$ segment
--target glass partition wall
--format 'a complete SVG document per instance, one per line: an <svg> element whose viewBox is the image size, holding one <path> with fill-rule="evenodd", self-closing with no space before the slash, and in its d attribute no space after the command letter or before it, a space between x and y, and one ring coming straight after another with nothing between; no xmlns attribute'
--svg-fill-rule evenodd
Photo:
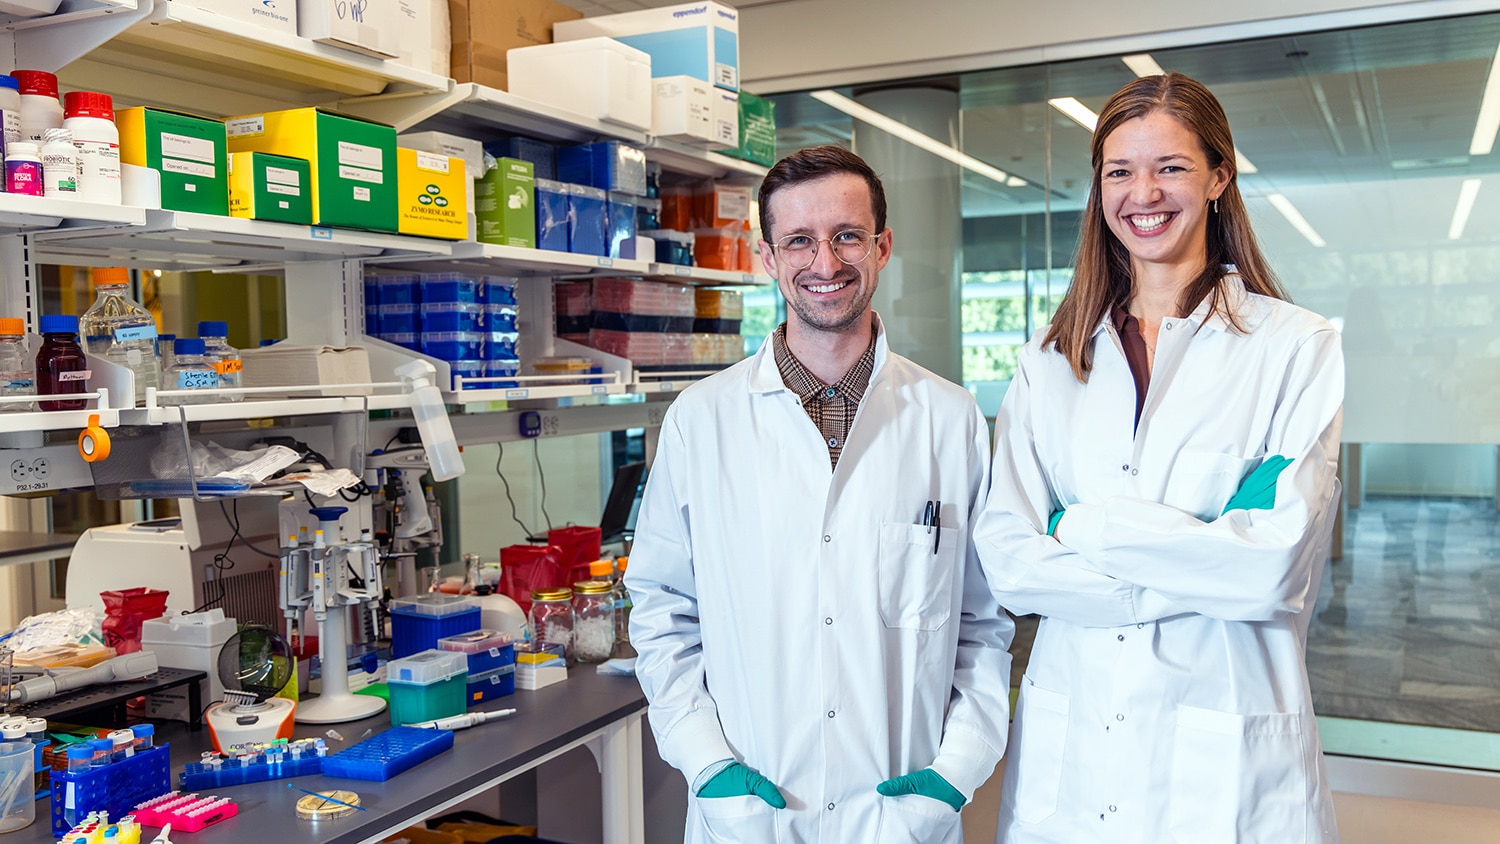
<svg viewBox="0 0 1500 844"><path fill-rule="evenodd" d="M962 339L964 382L992 417L1012 376L1016 349L1047 322L1069 282L1080 213L1089 189L1089 114L1136 74L1176 69L1209 84L1226 108L1240 155L1241 184L1263 246L1295 301L1328 317L1343 333L1347 372L1343 460L1346 506L1309 635L1308 666L1328 752L1500 771L1500 519L1497 515L1500 429L1500 152L1492 151L1500 121L1500 13L1186 47L991 71L911 84L954 86L960 93L960 151L982 166L963 169ZM852 144L853 120L808 92L777 97L780 152L816 143ZM1024 623L1016 645L1021 664L1029 638ZM858 101L861 90L837 91Z"/></svg>

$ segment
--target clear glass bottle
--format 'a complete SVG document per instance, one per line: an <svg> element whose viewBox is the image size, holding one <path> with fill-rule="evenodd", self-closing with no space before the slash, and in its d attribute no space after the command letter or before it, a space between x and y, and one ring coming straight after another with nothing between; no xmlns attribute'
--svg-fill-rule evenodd
<svg viewBox="0 0 1500 844"><path fill-rule="evenodd" d="M571 657L573 644L573 625L572 590L565 588L537 590L532 592L532 604L528 615L533 641L563 646L565 657Z"/></svg>
<svg viewBox="0 0 1500 844"><path fill-rule="evenodd" d="M39 395L67 395L87 392L89 376L87 357L78 342L78 317L70 315L42 315L39 321L39 328L43 336L43 342L37 354L35 367L37 390ZM80 410L86 408L88 400L80 398L39 402L43 411L65 410Z"/></svg>
<svg viewBox="0 0 1500 844"><path fill-rule="evenodd" d="M93 284L96 295L95 302L78 321L87 353L128 368L134 373L135 386L134 403L142 405L147 387L158 387L160 371L157 344L157 328L153 315L129 296L130 277L128 270L122 267L94 269Z"/></svg>
<svg viewBox="0 0 1500 844"><path fill-rule="evenodd" d="M615 616L613 601L613 585L607 580L593 579L576 583L574 587L573 610L573 654L579 662L588 663L604 662L612 657L616 639Z"/></svg>
<svg viewBox="0 0 1500 844"><path fill-rule="evenodd" d="M614 593L616 616L616 638L618 643L625 644L630 643L629 620L633 604L628 590L625 584L625 573L628 566L628 557L620 557L614 562L618 573L616 580Z"/></svg>
<svg viewBox="0 0 1500 844"><path fill-rule="evenodd" d="M26 336L24 321L18 318L0 318L0 396L9 397L35 395L35 371ZM34 402L0 402L0 412L21 412L35 409Z"/></svg>
<svg viewBox="0 0 1500 844"><path fill-rule="evenodd" d="M217 391L220 385L218 373L205 358L203 340L195 338L180 338L175 341L173 366L165 373L165 389L178 390L203 391L203 395L163 396L160 401L162 405L180 405L212 403L221 400L221 396Z"/></svg>
<svg viewBox="0 0 1500 844"><path fill-rule="evenodd" d="M201 321L198 325L198 332L205 344L205 358L220 374L220 388L239 388L242 384L242 360L240 351L227 342L227 321ZM228 400L241 401L244 394L233 393L225 395Z"/></svg>

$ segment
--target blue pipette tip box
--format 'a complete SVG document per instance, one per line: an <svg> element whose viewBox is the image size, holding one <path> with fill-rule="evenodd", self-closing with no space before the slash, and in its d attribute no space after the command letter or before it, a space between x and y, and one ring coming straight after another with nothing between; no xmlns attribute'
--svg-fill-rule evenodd
<svg viewBox="0 0 1500 844"><path fill-rule="evenodd" d="M385 781L451 748L454 743L454 735L452 731L396 726L324 758L323 772L325 776L375 781Z"/></svg>

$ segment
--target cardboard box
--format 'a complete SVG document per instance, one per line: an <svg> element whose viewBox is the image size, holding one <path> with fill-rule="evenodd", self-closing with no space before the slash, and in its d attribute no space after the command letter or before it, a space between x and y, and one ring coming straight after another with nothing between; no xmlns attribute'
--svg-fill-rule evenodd
<svg viewBox="0 0 1500 844"><path fill-rule="evenodd" d="M313 215L310 167L306 160L257 152L240 152L229 155L229 212L231 216L308 225L312 223Z"/></svg>
<svg viewBox="0 0 1500 844"><path fill-rule="evenodd" d="M184 5L198 8L211 13L283 32L294 36L298 34L297 25L298 19L297 0L178 0Z"/></svg>
<svg viewBox="0 0 1500 844"><path fill-rule="evenodd" d="M739 112L738 93L715 88L713 107L713 138L710 145L716 147L739 148Z"/></svg>
<svg viewBox="0 0 1500 844"><path fill-rule="evenodd" d="M560 3L546 0L448 0L451 35L450 74L457 83L471 82L509 91L507 53L513 48L552 43L554 23L582 18L582 13Z"/></svg>
<svg viewBox="0 0 1500 844"><path fill-rule="evenodd" d="M442 77L449 77L450 42L447 0L397 0L400 38L397 45L398 53L396 60L398 64Z"/></svg>
<svg viewBox="0 0 1500 844"><path fill-rule="evenodd" d="M713 127L713 87L707 82L689 75L653 78L652 134L657 137L700 143L714 140Z"/></svg>
<svg viewBox="0 0 1500 844"><path fill-rule="evenodd" d="M609 38L601 37L589 39L514 49L508 55L510 90L513 94L573 112L583 117L617 124L644 131L651 129L652 90L649 54Z"/></svg>
<svg viewBox="0 0 1500 844"><path fill-rule="evenodd" d="M120 163L149 168L160 174L160 207L173 210L228 215L228 185L225 125L220 121L177 112L145 107L135 107L116 111L116 123L120 137Z"/></svg>
<svg viewBox="0 0 1500 844"><path fill-rule="evenodd" d="M369 384L372 380L367 349L359 346L341 348L326 346L311 346L295 345L284 341L266 347L242 350L242 385L248 387L328 385L320 391L300 391L294 394L300 397L313 396L370 395L370 388L341 386L351 384Z"/></svg>
<svg viewBox="0 0 1500 844"><path fill-rule="evenodd" d="M725 151L725 154L768 167L776 164L776 128L773 101L742 91L739 94L739 146L735 149Z"/></svg>
<svg viewBox="0 0 1500 844"><path fill-rule="evenodd" d="M398 0L296 0L298 6L297 31L301 37L378 58L397 58L400 53L399 40L405 32Z"/></svg>
<svg viewBox="0 0 1500 844"><path fill-rule="evenodd" d="M229 152L263 152L308 160L312 183L313 223L319 225L397 232L399 219L397 198L396 133L390 126L311 108L302 108L234 118L226 121Z"/></svg>
<svg viewBox="0 0 1500 844"><path fill-rule="evenodd" d="M558 22L554 28L554 41L568 41L601 36L614 38L651 54L653 73L657 76L689 75L730 91L738 90L738 11L716 2L701 2Z"/></svg>
<svg viewBox="0 0 1500 844"><path fill-rule="evenodd" d="M455 240L468 239L468 222L467 215L469 180L463 159L406 148L398 148L396 152L399 205L399 231L404 234Z"/></svg>
<svg viewBox="0 0 1500 844"><path fill-rule="evenodd" d="M536 230L537 248L566 253L569 247L569 223L570 219L568 185L551 180L537 179L535 183L534 199L536 210Z"/></svg>
<svg viewBox="0 0 1500 844"><path fill-rule="evenodd" d="M537 219L535 205L535 189L534 168L530 162L504 157L497 159L497 167L474 182L475 192L476 238L479 242L528 248L537 246Z"/></svg>

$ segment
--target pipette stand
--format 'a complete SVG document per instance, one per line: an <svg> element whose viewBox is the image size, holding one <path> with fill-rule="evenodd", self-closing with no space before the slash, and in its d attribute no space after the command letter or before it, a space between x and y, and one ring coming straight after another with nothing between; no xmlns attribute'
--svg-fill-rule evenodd
<svg viewBox="0 0 1500 844"><path fill-rule="evenodd" d="M298 702L295 721L314 724L337 723L359 720L378 714L386 708L386 702L378 697L352 694L348 687L347 656L349 609L380 599L383 587L377 549L367 536L356 542L338 543L338 520L347 510L342 507L311 508L320 525L311 546L298 545L294 536L282 550L282 609L288 618L299 617L311 609L317 622L323 691L316 697Z"/></svg>

